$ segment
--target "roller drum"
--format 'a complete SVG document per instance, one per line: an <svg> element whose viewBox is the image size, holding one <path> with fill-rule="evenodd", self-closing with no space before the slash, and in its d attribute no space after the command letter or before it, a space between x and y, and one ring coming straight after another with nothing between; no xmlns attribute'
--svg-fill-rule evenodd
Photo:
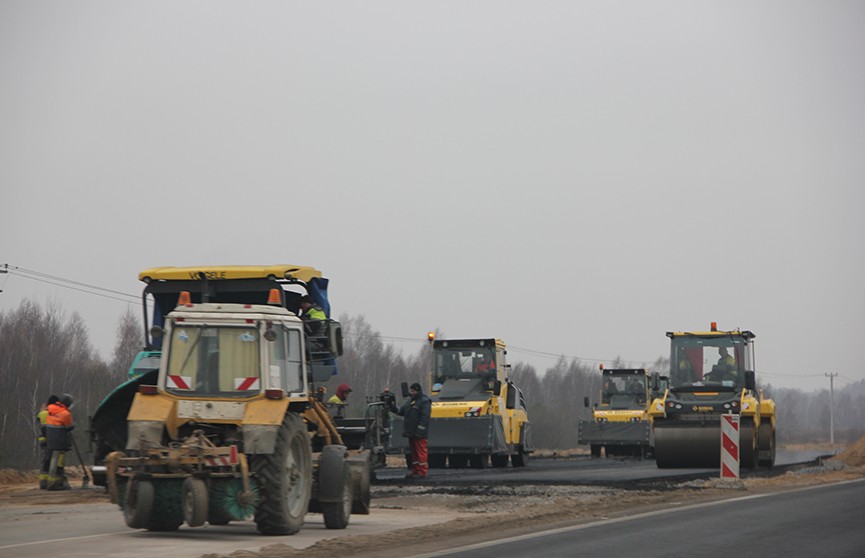
<svg viewBox="0 0 865 558"><path fill-rule="evenodd" d="M654 427L655 460L659 468L720 468L721 450L720 423L707 424L678 422L671 424L662 424L657 420ZM743 468L754 468L755 455L755 443L754 428L752 424L742 424L740 428L739 450L740 454L740 463Z"/></svg>

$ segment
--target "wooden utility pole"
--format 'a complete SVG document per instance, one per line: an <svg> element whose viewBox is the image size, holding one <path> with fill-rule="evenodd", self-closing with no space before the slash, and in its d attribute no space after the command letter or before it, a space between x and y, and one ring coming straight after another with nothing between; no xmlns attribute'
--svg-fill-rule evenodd
<svg viewBox="0 0 865 558"><path fill-rule="evenodd" d="M834 378L838 376L838 373L827 373L825 374L830 380L830 443L834 452L835 447L834 434Z"/></svg>

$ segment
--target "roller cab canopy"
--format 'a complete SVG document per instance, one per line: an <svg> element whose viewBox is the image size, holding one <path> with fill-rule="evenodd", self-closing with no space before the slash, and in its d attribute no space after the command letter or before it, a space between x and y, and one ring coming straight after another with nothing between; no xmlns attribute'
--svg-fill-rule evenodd
<svg viewBox="0 0 865 558"><path fill-rule="evenodd" d="M434 362L433 383L442 383L447 379L468 379L478 377L478 373L482 371L485 376L496 378L498 373L502 374L507 367L505 359L506 351L504 342L498 339L488 338L484 339L469 339L435 340L432 345L435 358ZM505 380L503 374L499 379ZM485 364L486 358L490 362Z"/></svg>
<svg viewBox="0 0 865 558"><path fill-rule="evenodd" d="M307 293L330 319L330 306L327 294L329 280L314 267L286 264L260 266L231 265L221 266L158 267L147 269L139 273L139 279L145 283L142 299L145 329L149 330L150 326L163 326L166 315L176 307L180 292L189 291L192 303L226 303L267 305L271 289L278 289L281 299L281 306L298 315L300 298ZM153 300L152 320L148 319L148 298ZM149 347L158 349L160 339L149 339Z"/></svg>
<svg viewBox="0 0 865 558"><path fill-rule="evenodd" d="M707 386L717 390L736 390L745 385L745 371L755 371L754 342L755 334L747 330L717 331L713 325L712 331L688 332L667 332L667 336L671 339L670 367L670 387L674 389L685 390Z"/></svg>
<svg viewBox="0 0 865 558"><path fill-rule="evenodd" d="M152 268L142 271L139 275L139 280L148 283L152 281L201 280L203 275L209 280L258 279L286 279L290 277L308 283L313 279L322 277L322 273L313 267L284 264L279 265L259 266L245 266L237 265L221 266L161 267Z"/></svg>

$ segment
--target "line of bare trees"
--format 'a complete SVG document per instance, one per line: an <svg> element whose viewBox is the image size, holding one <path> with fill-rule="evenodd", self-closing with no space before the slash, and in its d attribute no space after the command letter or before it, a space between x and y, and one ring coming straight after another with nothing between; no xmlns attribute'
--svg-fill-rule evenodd
<svg viewBox="0 0 865 558"><path fill-rule="evenodd" d="M126 378L126 371L141 342L141 334L131 310L119 318L117 342L111 362L106 362L98 356L89 339L87 326L78 313L67 315L58 303L49 303L45 308L31 301L23 301L15 311L0 313L0 468L28 469L35 466L39 450L36 414L50 395L71 394L74 399L72 411L75 422L74 440L82 454L89 454L88 417L107 393Z"/></svg>
<svg viewBox="0 0 865 558"><path fill-rule="evenodd" d="M127 378L128 366L142 345L140 321L131 309L119 317L114 351L109 362L99 357L89 341L87 325L78 314L67 315L56 302L44 307L26 300L16 310L0 313L0 468L34 469L38 461L36 413L49 395L71 394L76 400L72 410L77 426L73 435L86 463L91 462L87 420L105 396ZM563 449L577 447L577 421L590 417L590 411L583 404L584 397L596 400L601 377L594 365L562 358L542 373L526 363L511 362L510 378L524 391L528 404L536 448ZM414 354L406 354L388 342L361 316L341 316L345 339L345 352L339 363L339 374L326 383L330 394L344 381L353 387L348 413L361 416L366 400L376 398L386 386L398 394L401 382L426 384L430 368L430 348L424 343ZM827 441L829 437L829 391L806 393L799 390L765 386L765 393L774 398L778 406L778 443ZM840 443L853 441L865 432L865 381L835 390L835 440ZM647 366L655 370L663 370L665 358Z"/></svg>

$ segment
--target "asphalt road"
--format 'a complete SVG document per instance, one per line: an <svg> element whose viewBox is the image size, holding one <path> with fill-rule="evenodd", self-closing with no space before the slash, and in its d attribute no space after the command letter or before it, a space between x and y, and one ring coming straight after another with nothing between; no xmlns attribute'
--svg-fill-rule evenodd
<svg viewBox="0 0 865 558"><path fill-rule="evenodd" d="M619 556L625 554L637 554L642 558L743 556L748 557L781 556L792 558L851 558L865 556L865 479L805 488L779 493L750 496L663 510L629 517L594 522L423 555L419 558L449 557L494 558L505 556L510 558L535 557L540 553L546 558L570 558L574 556Z"/></svg>
<svg viewBox="0 0 865 558"><path fill-rule="evenodd" d="M714 477L719 475L719 469L659 469L654 460L640 460L629 458L591 458L586 455L559 459L548 458L531 460L526 468L488 469L431 469L426 483L455 485L468 484L556 484L617 485L666 480L671 481ZM812 462L823 454L816 451L802 451L792 452L779 450L776 456L776 469L780 470L793 465ZM377 481L381 483L401 483L406 470L394 469L376 471ZM754 475L752 471L742 470L741 476ZM768 471L764 468L757 470L756 474L764 474Z"/></svg>

